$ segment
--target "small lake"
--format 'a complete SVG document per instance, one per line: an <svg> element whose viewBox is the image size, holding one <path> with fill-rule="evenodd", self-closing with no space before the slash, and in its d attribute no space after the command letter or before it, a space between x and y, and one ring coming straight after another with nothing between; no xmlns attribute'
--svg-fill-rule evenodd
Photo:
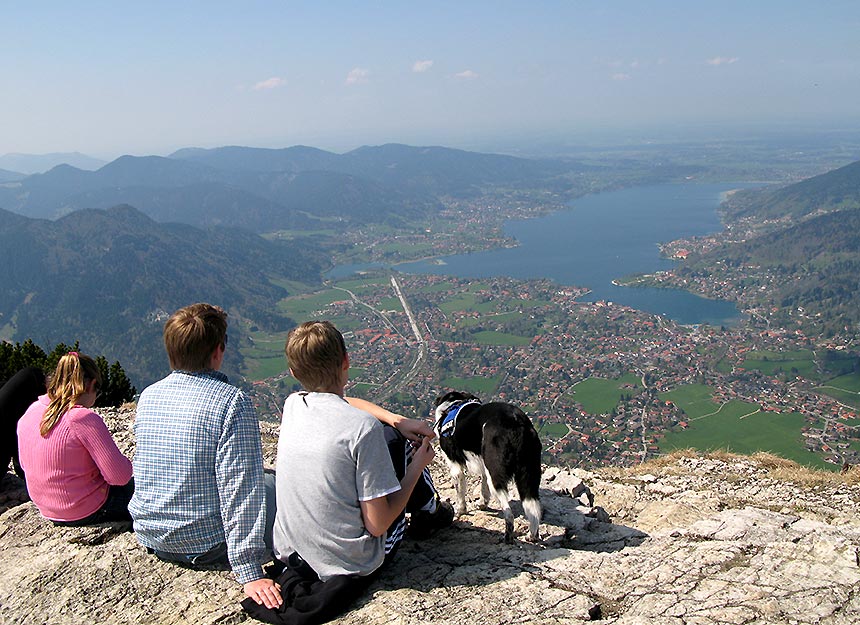
<svg viewBox="0 0 860 625"><path fill-rule="evenodd" d="M504 226L505 233L521 243L518 247L442 257L435 260L398 264L396 270L406 273L428 273L470 278L505 276L524 279L549 278L562 285L588 287L593 293L580 299L587 301L606 300L665 316L683 324L731 324L739 320L740 315L734 303L703 298L681 290L621 287L612 284L612 280L638 273L650 273L671 268L675 262L660 257L657 244L683 237L713 233L723 229L716 211L726 191L750 185L736 184L689 184L654 185L586 196L570 202L570 209L534 219L508 221ZM372 265L337 266L328 277L343 277Z"/></svg>

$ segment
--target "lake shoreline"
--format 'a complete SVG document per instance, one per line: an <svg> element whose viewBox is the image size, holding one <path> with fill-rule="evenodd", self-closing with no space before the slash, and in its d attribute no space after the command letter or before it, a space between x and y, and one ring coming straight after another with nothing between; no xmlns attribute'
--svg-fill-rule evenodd
<svg viewBox="0 0 860 625"><path fill-rule="evenodd" d="M584 196L571 201L566 209L531 218L506 221L502 228L506 236L517 241L517 245L457 255L430 256L423 259L392 263L373 263L341 266L336 274L327 277L344 277L351 272L387 268L406 273L453 275L467 279L505 276L517 279L549 279L560 285L587 289L591 292L582 296L585 301L610 301L670 318L681 324L735 325L745 318L734 302L710 299L684 289L649 286L628 288L621 283L627 276L656 273L673 268L677 262L660 256L659 245L668 240L715 233L724 229L718 210L725 193L738 188L736 183L715 184L679 183L636 187Z"/></svg>

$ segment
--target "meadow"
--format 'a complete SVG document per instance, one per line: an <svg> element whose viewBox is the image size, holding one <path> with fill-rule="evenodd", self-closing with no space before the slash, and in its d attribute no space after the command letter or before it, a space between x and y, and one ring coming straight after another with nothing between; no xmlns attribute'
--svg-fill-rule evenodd
<svg viewBox="0 0 860 625"><path fill-rule="evenodd" d="M473 393L483 400L488 400L494 394L501 379L501 376L493 377L487 377L478 376L469 378L459 377L451 377L443 379L441 382L442 387L449 390L458 390Z"/></svg>
<svg viewBox="0 0 860 625"><path fill-rule="evenodd" d="M811 350L799 350L788 352L762 351L751 351L747 353L741 367L748 370L758 370L767 375L773 375L779 372L792 373L809 378L817 375L814 355Z"/></svg>
<svg viewBox="0 0 860 625"><path fill-rule="evenodd" d="M578 383L573 388L573 399L580 404L585 412L593 415L610 413L625 395L635 395L641 388L641 380L633 374L627 374L617 379L589 378Z"/></svg>
<svg viewBox="0 0 860 625"><path fill-rule="evenodd" d="M860 372L854 372L833 379L815 389L833 398L842 403L856 408L860 408Z"/></svg>
<svg viewBox="0 0 860 625"><path fill-rule="evenodd" d="M762 412L756 404L735 400L720 405L712 400L713 391L708 386L693 384L660 394L661 399L671 401L686 414L689 420L687 428L669 432L659 441L660 451L665 452L692 447L703 451L726 450L734 453L751 454L760 451L767 451L807 466L829 469L835 468L815 454L805 449L801 432L806 420L800 412L784 413Z"/></svg>
<svg viewBox="0 0 860 625"><path fill-rule="evenodd" d="M557 440L567 434L569 430L565 424L559 423L550 423L544 422L538 429L538 431L541 436Z"/></svg>

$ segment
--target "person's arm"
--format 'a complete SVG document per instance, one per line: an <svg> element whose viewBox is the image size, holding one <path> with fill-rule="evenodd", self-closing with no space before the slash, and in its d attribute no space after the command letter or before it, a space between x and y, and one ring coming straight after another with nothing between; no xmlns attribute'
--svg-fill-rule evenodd
<svg viewBox="0 0 860 625"><path fill-rule="evenodd" d="M363 399L352 397L343 397L352 406L370 414L381 422L396 428L402 434L410 440L419 441L423 438L434 438L435 434L431 427L423 421L408 418L390 411L369 401Z"/></svg>
<svg viewBox="0 0 860 625"><path fill-rule="evenodd" d="M87 450L106 482L111 485L125 485L131 480L133 473L131 461L121 453L101 417L94 412L88 411L72 421L75 434L80 442Z"/></svg>
<svg viewBox="0 0 860 625"><path fill-rule="evenodd" d="M264 576L261 564L265 554L264 536L266 519L262 453L259 426L253 406L244 393L238 392L228 411L216 454L216 478L229 562L238 582L242 584L246 595L258 603L272 609L281 605L282 598L276 583Z"/></svg>
<svg viewBox="0 0 860 625"><path fill-rule="evenodd" d="M406 506L414 488L425 467L432 461L435 453L428 437L423 437L421 446L416 449L400 483L401 487L398 491L382 497L360 502L363 523L370 534L376 537L382 536Z"/></svg>

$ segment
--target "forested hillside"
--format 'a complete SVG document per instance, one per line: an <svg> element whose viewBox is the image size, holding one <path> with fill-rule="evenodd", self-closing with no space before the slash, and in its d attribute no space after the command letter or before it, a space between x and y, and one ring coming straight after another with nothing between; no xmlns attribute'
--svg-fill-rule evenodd
<svg viewBox="0 0 860 625"><path fill-rule="evenodd" d="M110 209L76 211L56 221L30 219L0 210L0 261L5 269L0 275L0 325L6 338L21 340L28 338L45 345L80 340L83 351L105 354L107 358L121 360L138 386L153 379L168 368L160 337L165 317L176 308L197 301L213 301L228 310L237 342L241 336L241 319L264 327L287 322L275 312L275 303L288 292L270 281L269 276L316 283L327 261L325 252L313 246L267 240L244 230L217 228L203 230L180 224L159 224L132 207L121 206ZM236 351L227 363L234 371L242 364Z"/></svg>
<svg viewBox="0 0 860 625"><path fill-rule="evenodd" d="M724 242L703 254L691 254L687 262L675 271L677 278L685 283L726 285L719 294L739 300L746 307L759 307L768 314L771 324L800 327L809 332L826 336L860 330L860 161L780 189L739 192L724 205L726 218L730 226L740 223L753 234L740 241Z"/></svg>
<svg viewBox="0 0 860 625"><path fill-rule="evenodd" d="M859 161L821 175L775 190L769 188L739 192L725 205L727 221L733 221L745 217L761 220L768 219L786 219L795 220L819 213L860 208L860 161Z"/></svg>

